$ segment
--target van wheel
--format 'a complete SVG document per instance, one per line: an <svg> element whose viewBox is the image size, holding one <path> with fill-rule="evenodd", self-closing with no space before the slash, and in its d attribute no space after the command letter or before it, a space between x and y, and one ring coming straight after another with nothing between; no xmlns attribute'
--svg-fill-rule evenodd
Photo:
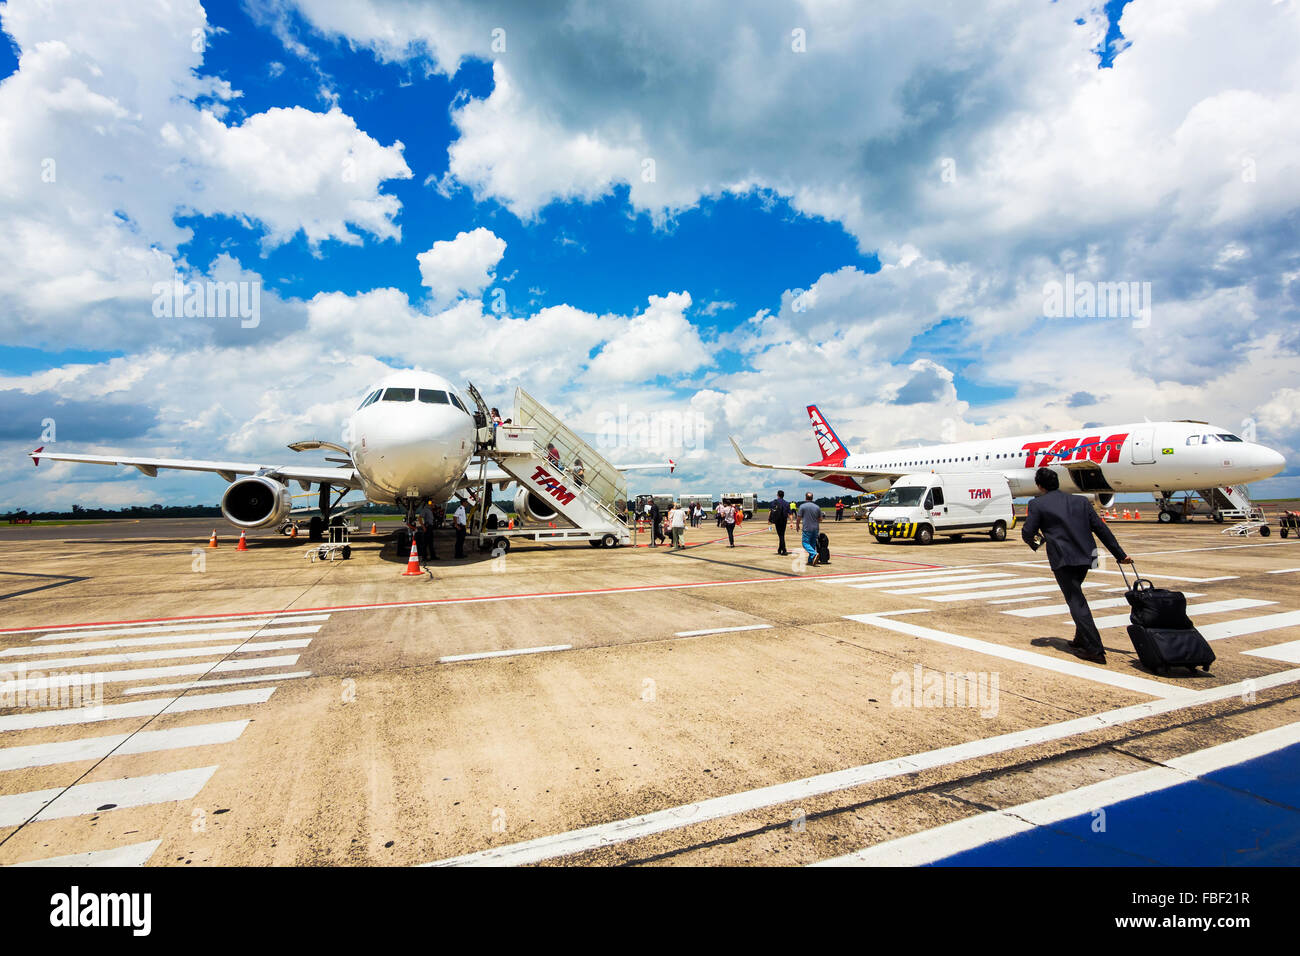
<svg viewBox="0 0 1300 956"><path fill-rule="evenodd" d="M1006 525L1000 521L995 523L989 534L990 539L996 542L1004 541L1007 536L1007 530Z"/></svg>
<svg viewBox="0 0 1300 956"><path fill-rule="evenodd" d="M886 545L890 544L892 540L889 536L885 535L875 535L876 539L878 543Z"/></svg>
<svg viewBox="0 0 1300 956"><path fill-rule="evenodd" d="M916 531L916 542L922 545L928 545L932 543L933 539L933 531L929 525L923 525Z"/></svg>

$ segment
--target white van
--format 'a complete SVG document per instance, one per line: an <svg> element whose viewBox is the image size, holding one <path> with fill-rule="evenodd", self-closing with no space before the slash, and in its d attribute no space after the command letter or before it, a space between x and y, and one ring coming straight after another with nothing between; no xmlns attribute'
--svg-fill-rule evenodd
<svg viewBox="0 0 1300 956"><path fill-rule="evenodd" d="M913 539L922 544L929 544L936 533L957 539L968 533L986 533L994 541L1006 540L1007 531L1014 523L1011 492L1006 478L990 473L972 473L938 474L927 472L901 476L896 480L871 513L869 529L880 543L888 543L897 538Z"/></svg>
<svg viewBox="0 0 1300 956"><path fill-rule="evenodd" d="M756 492L733 492L721 494L721 504L729 504L741 509L746 520L753 517L756 507L757 497Z"/></svg>

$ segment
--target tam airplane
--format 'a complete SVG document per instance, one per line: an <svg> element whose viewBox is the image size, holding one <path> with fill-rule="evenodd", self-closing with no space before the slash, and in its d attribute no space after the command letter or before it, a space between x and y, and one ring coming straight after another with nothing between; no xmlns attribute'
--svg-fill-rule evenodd
<svg viewBox="0 0 1300 956"><path fill-rule="evenodd" d="M1013 496L1036 495L1034 474L1038 467L1050 467L1059 474L1062 489L1093 495L1104 508L1110 506L1117 492L1148 492L1167 498L1174 492L1233 487L1276 475L1286 465L1282 454L1254 442L1248 442L1224 428L1196 421L1145 422L1011 437L999 439L904 448L852 456L815 404L806 407L823 458L804 465L758 463L747 458L734 438L730 439L741 462L747 466L792 471L854 491L871 492L887 489L898 477L919 471L950 473L990 472L1006 478Z"/></svg>
<svg viewBox="0 0 1300 956"><path fill-rule="evenodd" d="M465 474L475 452L477 425L473 411L448 379L433 373L407 369L373 384L343 426L343 444L318 440L295 442L287 447L296 452L326 450L339 454L325 459L334 465L312 465L87 455L47 452L42 447L29 454L38 467L41 460L130 466L153 478L162 469L216 473L229 482L221 501L222 516L235 527L249 530L280 526L295 513L320 511L311 521L311 537L319 538L332 513L340 514L359 506L360 501L342 506L342 499L349 491L360 490L368 502L399 505L412 514L423 501L445 502L458 492L478 483ZM296 482L305 493L315 484L319 490L317 508L294 508L290 485ZM490 477L502 487L512 479L499 471ZM620 470L662 467L662 463L620 466ZM525 500L522 506L537 512L536 502Z"/></svg>

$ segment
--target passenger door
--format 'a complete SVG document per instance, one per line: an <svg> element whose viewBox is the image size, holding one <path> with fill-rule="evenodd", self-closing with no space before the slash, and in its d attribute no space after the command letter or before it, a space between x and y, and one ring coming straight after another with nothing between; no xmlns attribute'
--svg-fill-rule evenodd
<svg viewBox="0 0 1300 956"><path fill-rule="evenodd" d="M1154 452L1154 428L1145 428L1134 431L1131 440L1131 459L1133 464L1150 464L1155 461Z"/></svg>

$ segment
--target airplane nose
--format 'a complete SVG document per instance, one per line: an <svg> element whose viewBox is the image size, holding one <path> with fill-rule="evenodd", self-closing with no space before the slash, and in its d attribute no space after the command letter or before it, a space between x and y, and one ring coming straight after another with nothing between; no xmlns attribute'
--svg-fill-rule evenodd
<svg viewBox="0 0 1300 956"><path fill-rule="evenodd" d="M1259 445L1259 450L1262 468L1267 470L1269 476L1274 475L1283 470L1286 464L1285 458L1277 451Z"/></svg>

